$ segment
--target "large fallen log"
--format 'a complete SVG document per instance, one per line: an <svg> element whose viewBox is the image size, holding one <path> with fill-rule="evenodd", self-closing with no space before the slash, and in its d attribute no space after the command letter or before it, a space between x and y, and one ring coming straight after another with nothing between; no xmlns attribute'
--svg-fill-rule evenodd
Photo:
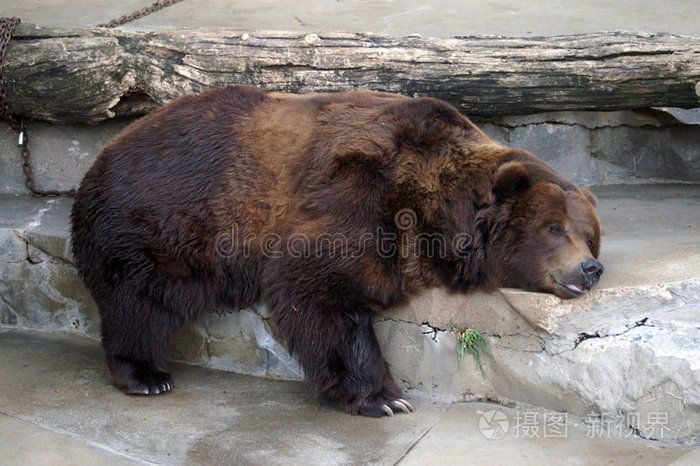
<svg viewBox="0 0 700 466"><path fill-rule="evenodd" d="M611 110L665 106L690 108L700 106L700 38L663 34L605 33L536 38L458 37L450 39L431 39L418 37L394 38L378 35L343 33L308 34L272 31L239 31L223 29L175 30L139 33L105 29L57 30L22 24L14 31L6 59L7 93L14 110L18 115L59 123L96 123L114 116L144 113L180 95L230 83L253 84L272 91L307 92L370 89L441 98L457 106L464 114L488 116L562 110Z"/></svg>

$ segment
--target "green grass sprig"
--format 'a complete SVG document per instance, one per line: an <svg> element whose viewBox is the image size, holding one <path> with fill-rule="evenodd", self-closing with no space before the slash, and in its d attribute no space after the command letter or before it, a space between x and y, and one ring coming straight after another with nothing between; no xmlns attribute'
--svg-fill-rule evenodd
<svg viewBox="0 0 700 466"><path fill-rule="evenodd" d="M465 353L471 353L476 361L479 370L485 379L485 375L482 366L480 356L480 350L484 356L488 356L487 350L488 344L482 335L476 330L469 328L462 330L457 329L451 322L450 324L451 331L454 331L457 339L457 356L460 372L462 372L461 362L464 357Z"/></svg>

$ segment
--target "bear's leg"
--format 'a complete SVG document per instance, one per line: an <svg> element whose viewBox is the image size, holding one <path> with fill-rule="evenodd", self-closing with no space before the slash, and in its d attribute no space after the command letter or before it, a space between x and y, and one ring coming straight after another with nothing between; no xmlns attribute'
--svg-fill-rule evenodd
<svg viewBox="0 0 700 466"><path fill-rule="evenodd" d="M409 413L415 410L409 402L402 398L402 393L392 377L388 365L382 355L371 321L371 312L359 312L348 318L349 325L341 342L335 348L337 356L333 356L328 367L336 379L335 383L328 388L327 392L332 398L337 399L345 410L350 413L373 417L379 417L401 411Z"/></svg>
<svg viewBox="0 0 700 466"><path fill-rule="evenodd" d="M156 305L148 298L138 299L129 291L114 294L119 297L112 301L118 301L107 309L99 308L102 319L102 340L105 351L110 377L117 387L127 394L154 395L171 391L174 386L172 376L163 369L166 355L173 332L180 324L180 318L172 313Z"/></svg>
<svg viewBox="0 0 700 466"><path fill-rule="evenodd" d="M324 305L323 300L305 299L298 296L294 303L292 293L285 293L283 298L271 305L274 321L287 340L290 351L297 356L315 393L325 392L338 401L348 413L379 417L401 411L408 413L415 410L412 405L402 398L402 393L392 378L388 366L383 357L372 326L370 308L360 306L352 299L344 299L338 295ZM332 289L324 288L324 296L334 296Z"/></svg>

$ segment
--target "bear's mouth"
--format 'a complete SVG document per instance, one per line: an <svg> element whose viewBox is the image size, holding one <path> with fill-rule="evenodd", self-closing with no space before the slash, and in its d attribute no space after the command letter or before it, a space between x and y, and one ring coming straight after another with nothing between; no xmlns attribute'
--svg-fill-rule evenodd
<svg viewBox="0 0 700 466"><path fill-rule="evenodd" d="M577 285L571 284L565 284L567 285L562 285L570 291L577 295L581 295L584 294L590 290L588 288Z"/></svg>
<svg viewBox="0 0 700 466"><path fill-rule="evenodd" d="M584 286L571 283L572 284L567 284L557 279L552 273L551 277L559 287L564 289L574 296L580 296L586 294L590 289Z"/></svg>

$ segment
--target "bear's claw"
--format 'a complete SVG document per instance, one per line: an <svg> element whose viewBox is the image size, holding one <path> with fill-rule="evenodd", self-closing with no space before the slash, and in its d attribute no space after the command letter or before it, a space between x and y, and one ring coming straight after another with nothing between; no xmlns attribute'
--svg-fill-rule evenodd
<svg viewBox="0 0 700 466"><path fill-rule="evenodd" d="M397 408L406 413L406 414L410 414L411 412L415 412L415 409L407 400L400 398L399 399L392 401L391 404L392 409Z"/></svg>
<svg viewBox="0 0 700 466"><path fill-rule="evenodd" d="M172 391L172 384L168 382L164 382L159 384L140 384L139 386L127 391L128 394L141 395L156 395Z"/></svg>
<svg viewBox="0 0 700 466"><path fill-rule="evenodd" d="M388 416L393 416L395 412L401 411L408 414L415 412L415 408L406 400L402 398L388 402L388 404L385 403L381 404L381 408L384 413Z"/></svg>
<svg viewBox="0 0 700 466"><path fill-rule="evenodd" d="M394 414L393 410L387 405L382 403L381 408L388 416L393 416Z"/></svg>
<svg viewBox="0 0 700 466"><path fill-rule="evenodd" d="M156 395L169 392L172 390L172 382L167 379L171 379L171 376L167 373L160 371L154 374L154 379L159 379L163 378L166 380L154 380L153 383L148 383L147 395Z"/></svg>
<svg viewBox="0 0 700 466"><path fill-rule="evenodd" d="M409 414L415 412L415 408L407 400L400 398L380 405L382 411L388 416L392 416L396 413L400 411Z"/></svg>
<svg viewBox="0 0 700 466"><path fill-rule="evenodd" d="M394 400L388 400L386 398L372 401L371 400L367 400L361 405L354 408L352 407L346 407L347 411L354 414L358 414L363 416L374 417L392 416L397 413L404 413L409 414L415 411L413 405L403 398L398 398Z"/></svg>

